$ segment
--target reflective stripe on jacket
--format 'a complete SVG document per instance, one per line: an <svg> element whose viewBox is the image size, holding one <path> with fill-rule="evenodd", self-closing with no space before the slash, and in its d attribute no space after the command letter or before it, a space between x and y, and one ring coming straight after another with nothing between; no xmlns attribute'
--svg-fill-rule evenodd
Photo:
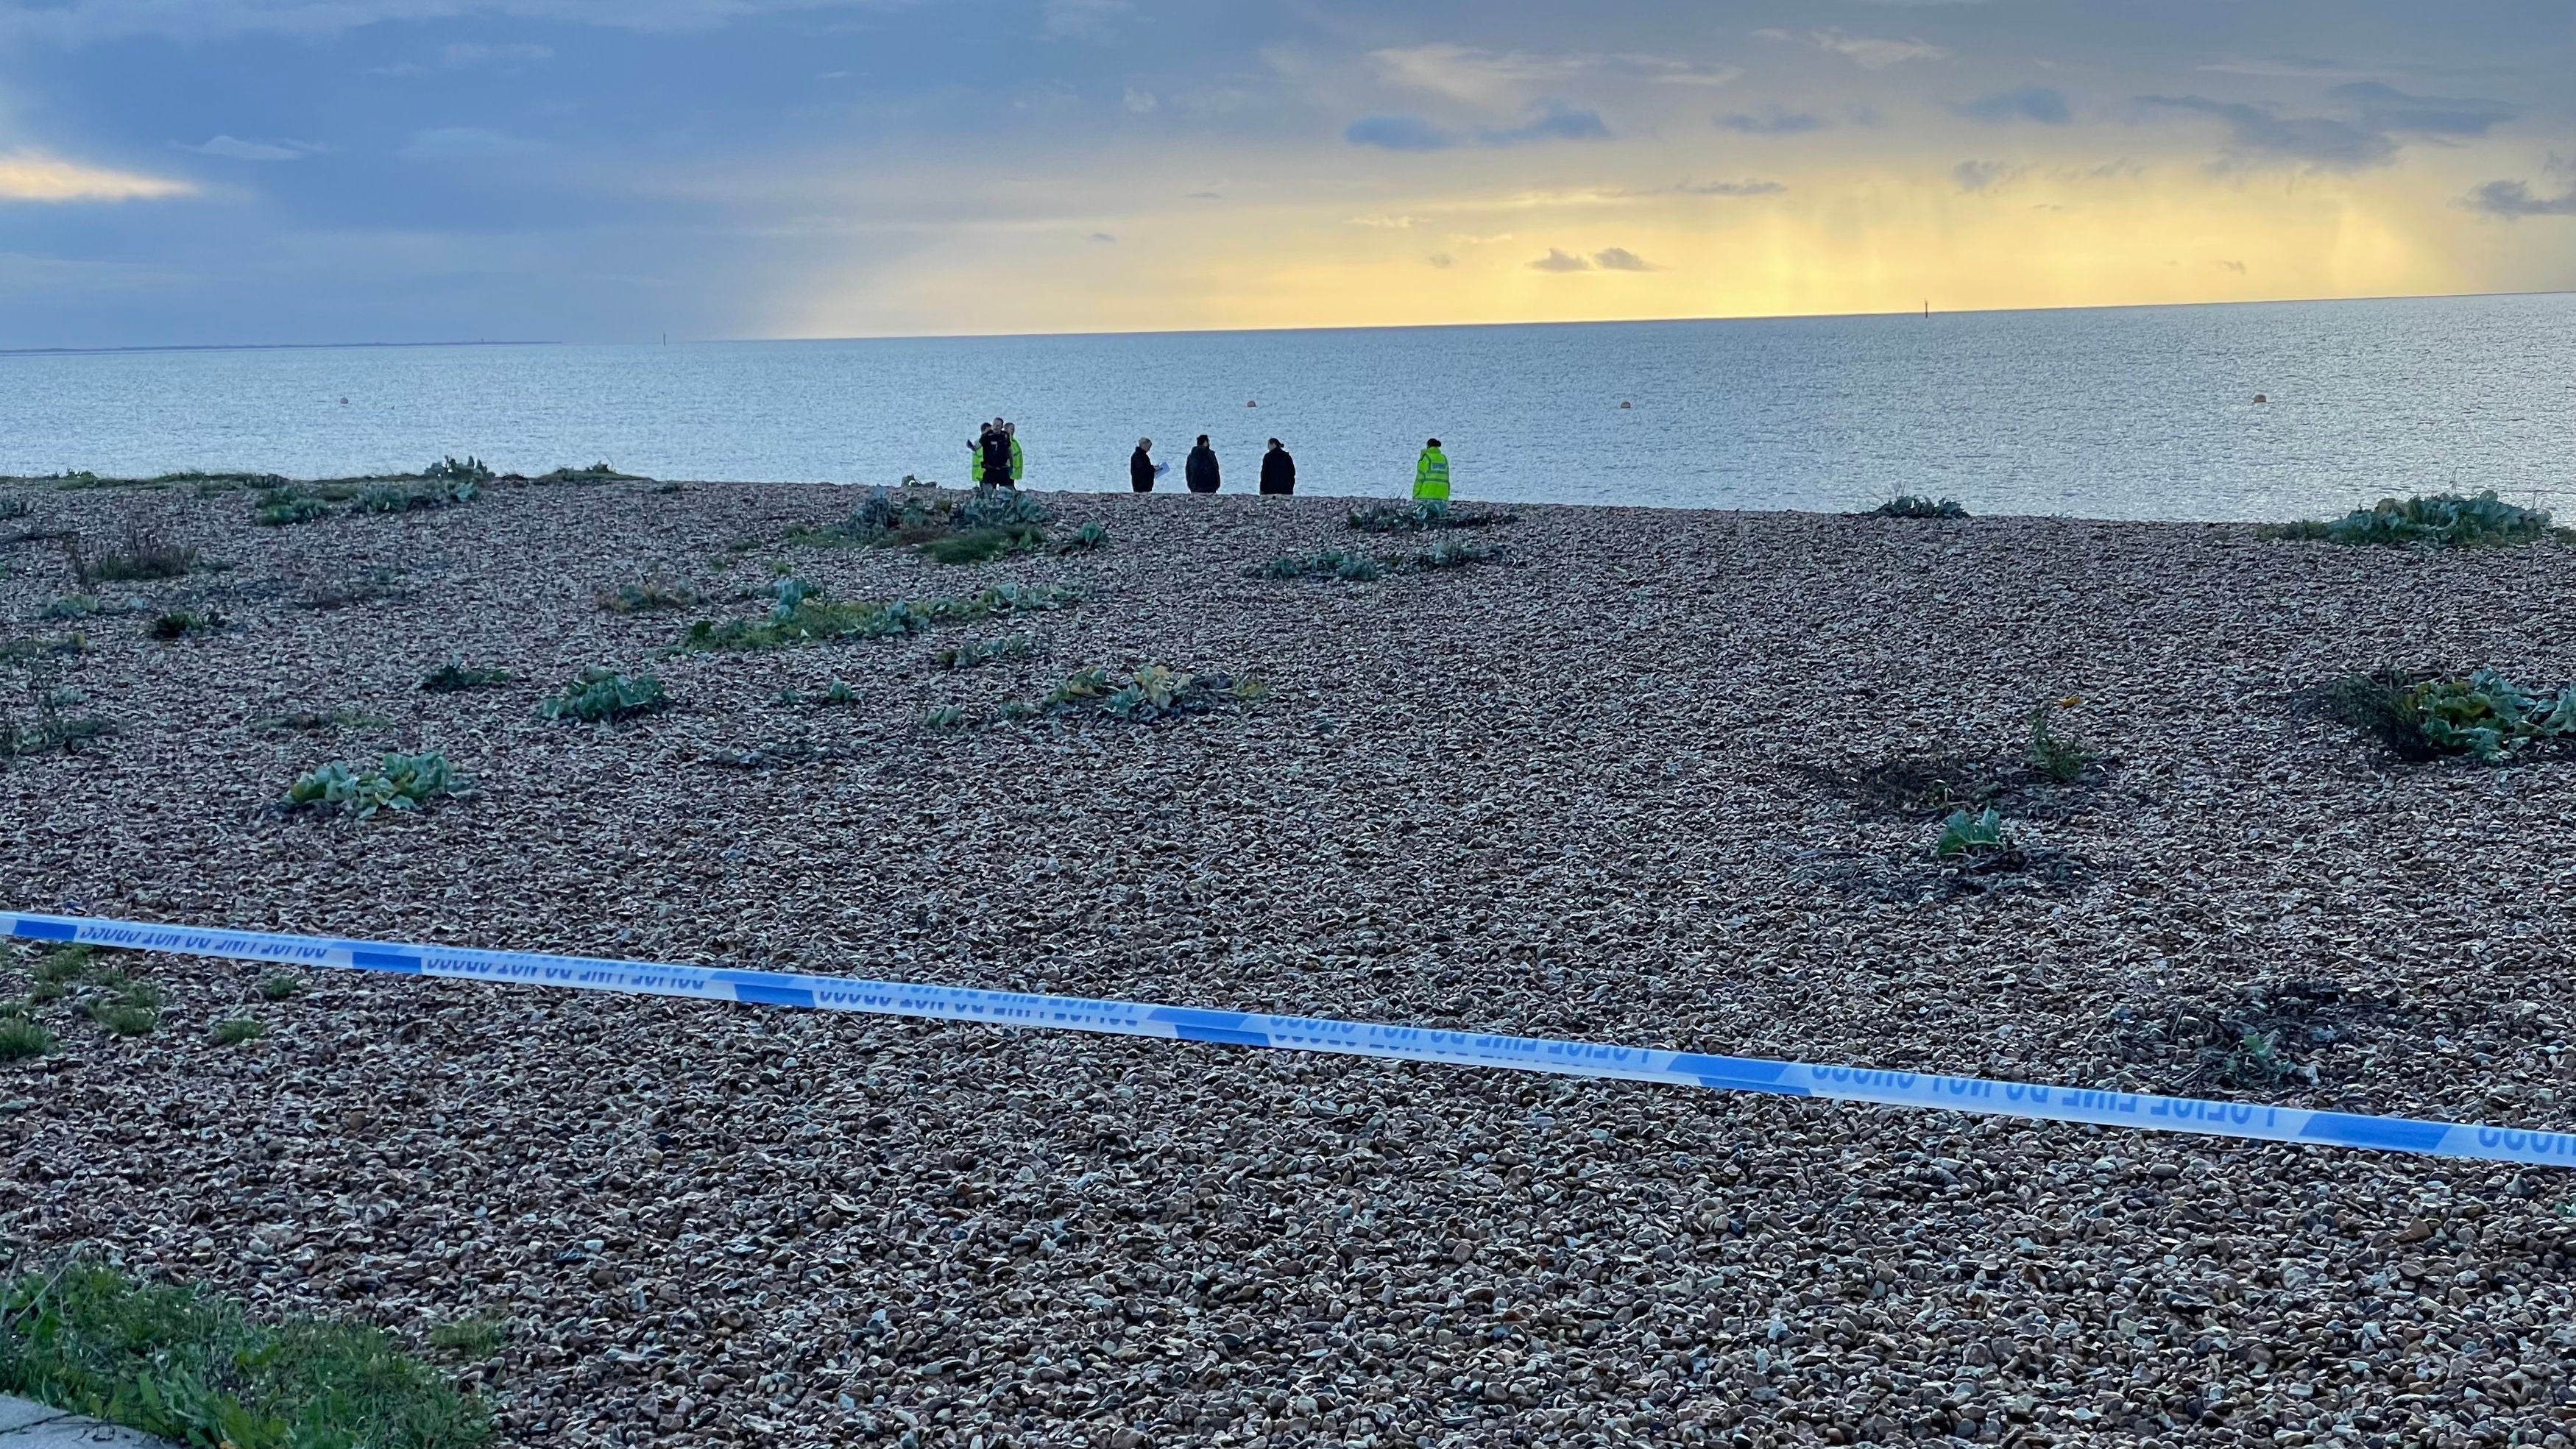
<svg viewBox="0 0 2576 1449"><path fill-rule="evenodd" d="M1417 500L1446 501L1450 496L1449 463L1444 453L1437 449L1426 448L1418 458L1412 496Z"/></svg>

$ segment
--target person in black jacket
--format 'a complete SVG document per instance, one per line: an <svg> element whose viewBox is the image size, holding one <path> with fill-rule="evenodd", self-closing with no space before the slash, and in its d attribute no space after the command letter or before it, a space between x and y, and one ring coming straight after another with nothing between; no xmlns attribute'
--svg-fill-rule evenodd
<svg viewBox="0 0 2576 1449"><path fill-rule="evenodd" d="M1132 490L1137 493L1150 493L1153 489L1158 470L1150 455L1151 439L1141 438L1130 458L1130 477Z"/></svg>
<svg viewBox="0 0 2576 1449"><path fill-rule="evenodd" d="M1268 450L1263 457L1259 477L1259 492L1263 495L1293 495L1295 483L1295 466L1293 458L1276 437L1268 440Z"/></svg>
<svg viewBox="0 0 2576 1449"><path fill-rule="evenodd" d="M1219 491L1221 481L1218 459L1209 444L1208 435L1197 436L1196 444L1186 458L1185 475L1187 487L1192 493L1213 494Z"/></svg>

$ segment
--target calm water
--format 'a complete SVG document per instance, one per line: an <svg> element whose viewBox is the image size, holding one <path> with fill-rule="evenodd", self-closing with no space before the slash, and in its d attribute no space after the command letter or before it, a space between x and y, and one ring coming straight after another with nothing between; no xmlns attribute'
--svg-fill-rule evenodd
<svg viewBox="0 0 2576 1449"><path fill-rule="evenodd" d="M1212 434L1233 491L1250 491L1263 439L1281 436L1299 459L1302 492L1400 493L1425 435L1443 437L1466 498L1758 508L1849 509L1901 491L1957 496L1973 511L2124 518L2255 519L2317 514L2388 494L2493 487L2509 498L2576 512L2576 295L2541 296L1815 319L1080 337L0 356L0 473L246 468L304 476L413 468L451 451L526 472L602 460L663 478L893 482L905 474L961 482L975 422L999 412L1019 422L1033 488L1121 489L1134 439L1149 434L1174 472L1195 433Z"/></svg>

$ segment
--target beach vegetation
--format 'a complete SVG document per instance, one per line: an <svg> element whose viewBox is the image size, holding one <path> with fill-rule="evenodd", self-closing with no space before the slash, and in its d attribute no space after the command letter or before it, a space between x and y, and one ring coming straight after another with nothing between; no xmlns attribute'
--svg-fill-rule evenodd
<svg viewBox="0 0 2576 1449"><path fill-rule="evenodd" d="M509 1320L495 1317L475 1315L432 1326L425 1336L430 1346L472 1360L488 1359L508 1340L510 1327Z"/></svg>
<svg viewBox="0 0 2576 1449"><path fill-rule="evenodd" d="M837 602L803 579L781 579L768 614L755 619L701 620L692 624L677 646L686 651L759 650L852 639L909 636L938 624L1061 609L1086 597L1086 590L1075 584L1029 585L1002 583L970 594L919 600Z"/></svg>
<svg viewBox="0 0 2576 1449"><path fill-rule="evenodd" d="M1149 662L1121 678L1104 666L1087 666L1072 673L1042 700L1024 708L1005 708L1006 719L1095 714L1126 722L1149 723L1163 718L1206 713L1222 708L1254 705L1268 698L1268 686L1254 675L1237 678L1220 672L1192 673Z"/></svg>
<svg viewBox="0 0 2576 1449"><path fill-rule="evenodd" d="M2069 695L2040 701L2029 713L2025 757L2031 768L2046 779L2062 784L2079 780L2098 755L2077 736L2057 731L2053 722L2060 712L2072 710L2082 704L2081 696Z"/></svg>
<svg viewBox="0 0 2576 1449"><path fill-rule="evenodd" d="M298 776L279 803L285 810L337 811L363 820L383 810L413 812L438 799L468 793L471 783L455 772L443 755L435 751L415 754L385 752L375 766L360 769L343 762L332 762Z"/></svg>
<svg viewBox="0 0 2576 1449"><path fill-rule="evenodd" d="M278 715L260 717L249 722L247 728L260 733L315 732L327 730L378 728L388 723L382 717L350 708L337 708L328 710L298 710Z"/></svg>
<svg viewBox="0 0 2576 1449"><path fill-rule="evenodd" d="M129 522L117 547L93 559L88 556L77 533L62 538L62 545L73 574L84 589L101 582L138 582L179 578L196 570L202 557L196 548L174 542L159 534Z"/></svg>
<svg viewBox="0 0 2576 1449"><path fill-rule="evenodd" d="M1480 547L1455 539L1440 539L1408 561L1408 567L1420 570L1438 570L1499 561L1504 557L1500 547Z"/></svg>
<svg viewBox="0 0 2576 1449"><path fill-rule="evenodd" d="M222 614L211 609L178 609L157 614L146 626L145 633L151 639L163 642L173 642L197 635L218 632L228 623Z"/></svg>
<svg viewBox="0 0 2576 1449"><path fill-rule="evenodd" d="M258 987L259 993L263 999L272 1002L280 1002L293 998L303 990L304 984L301 979L285 973L273 973L263 978Z"/></svg>
<svg viewBox="0 0 2576 1449"><path fill-rule="evenodd" d="M650 481L643 476L622 472L603 459L587 467L561 466L526 481L540 484L585 483L620 481Z"/></svg>
<svg viewBox="0 0 2576 1449"><path fill-rule="evenodd" d="M964 707L953 704L943 704L928 707L918 722L918 727L925 732L951 732L964 727L969 721Z"/></svg>
<svg viewBox="0 0 2576 1449"><path fill-rule="evenodd" d="M621 583L613 589L600 591L595 597L598 607L607 612L629 614L693 607L701 600L699 594L687 585L655 576L637 582Z"/></svg>
<svg viewBox="0 0 2576 1449"><path fill-rule="evenodd" d="M2462 675L2385 669L2346 676L2327 690L2328 713L2375 739L2400 759L2417 763L2454 756L2489 764L2505 763L2532 746L2576 735L2576 683L2551 691L2531 691L2491 668Z"/></svg>
<svg viewBox="0 0 2576 1449"><path fill-rule="evenodd" d="M475 457L470 455L461 460L452 456L443 457L440 461L423 468L419 476L427 481L459 485L478 485L490 482L495 476L494 470Z"/></svg>
<svg viewBox="0 0 2576 1449"><path fill-rule="evenodd" d="M312 587L299 602L306 608L317 610L332 610L401 597L402 590L396 576L384 570L364 575L324 579Z"/></svg>
<svg viewBox="0 0 2576 1449"><path fill-rule="evenodd" d="M81 654L89 648L86 633L74 631L65 635L0 641L0 664L23 665Z"/></svg>
<svg viewBox="0 0 2576 1449"><path fill-rule="evenodd" d="M1936 498L1922 495L1900 494L1882 502L1869 511L1869 516L1914 519L1957 519L1969 517L1968 511L1957 500L1946 497Z"/></svg>
<svg viewBox="0 0 2576 1449"><path fill-rule="evenodd" d="M1007 662L1040 656L1047 652L1048 642L1023 634L1016 634L997 638L973 639L942 648L933 656L938 668L957 671L977 668L989 663Z"/></svg>
<svg viewBox="0 0 2576 1449"><path fill-rule="evenodd" d="M931 539L919 545L919 553L934 562L953 565L983 562L1009 554L1041 551L1048 546L1048 536L1044 528L1026 525L1002 525L976 528Z"/></svg>
<svg viewBox="0 0 2576 1449"><path fill-rule="evenodd" d="M1372 581L1382 578L1386 572L1385 563L1373 557L1347 550L1325 550L1307 557L1286 556L1274 559L1263 571L1268 578L1285 579L1312 577L1337 579L1347 581Z"/></svg>
<svg viewBox="0 0 2576 1449"><path fill-rule="evenodd" d="M1107 545L1109 536L1106 526L1097 520L1085 522L1072 532L1056 541L1054 551L1060 555L1098 551Z"/></svg>
<svg viewBox="0 0 2576 1449"><path fill-rule="evenodd" d="M669 708L673 702L658 677L648 674L629 676L600 665L584 668L556 695L540 702L537 713L548 719L603 723L615 723Z"/></svg>
<svg viewBox="0 0 2576 1449"><path fill-rule="evenodd" d="M210 1030L210 1038L217 1046L228 1047L241 1045L263 1038L267 1032L266 1025L255 1018L235 1017L215 1022Z"/></svg>
<svg viewBox="0 0 2576 1449"><path fill-rule="evenodd" d="M106 611L98 597L91 595L73 595L56 598L38 611L36 617L41 620L62 621L97 616Z"/></svg>
<svg viewBox="0 0 2576 1449"><path fill-rule="evenodd" d="M447 661L424 678L419 687L423 692L452 693L501 686L512 682L514 676L508 669L466 665L460 656L450 656Z"/></svg>
<svg viewBox="0 0 2576 1449"><path fill-rule="evenodd" d="M142 1282L108 1266L72 1261L18 1271L0 1290L0 1390L185 1444L250 1449L479 1449L493 1437L489 1410L371 1326L299 1317L258 1320L241 1301L195 1285Z"/></svg>
<svg viewBox="0 0 2576 1449"><path fill-rule="evenodd" d="M83 1005L84 1013L112 1036L129 1038L149 1035L158 1029L166 997L157 986L125 977L121 971L93 971L89 980L101 990Z"/></svg>
<svg viewBox="0 0 2576 1449"><path fill-rule="evenodd" d="M27 1015L22 1007L0 1015L0 1062L15 1062L44 1056L51 1052L54 1044L51 1032L44 1024Z"/></svg>
<svg viewBox="0 0 2576 1449"><path fill-rule="evenodd" d="M22 495L10 493L0 495L0 520L11 520L25 518L32 512L32 503Z"/></svg>
<svg viewBox="0 0 2576 1449"><path fill-rule="evenodd" d="M1354 530L1376 533L1414 532L1439 529L1480 528L1515 522L1518 515L1490 510L1458 508L1443 500L1425 500L1407 503L1378 502L1355 507L1348 512L1345 523Z"/></svg>
<svg viewBox="0 0 2576 1449"><path fill-rule="evenodd" d="M264 495L254 511L254 521L261 526L282 527L310 522L328 515L332 510L329 502L310 493L286 487Z"/></svg>
<svg viewBox="0 0 2576 1449"><path fill-rule="evenodd" d="M2504 545L2554 538L2576 541L2576 531L2556 527L2547 510L2505 503L2491 489L2472 496L2450 493L2386 499L2332 521L2308 520L2262 527L2258 536L2275 539L2308 539L2355 545L2428 548Z"/></svg>

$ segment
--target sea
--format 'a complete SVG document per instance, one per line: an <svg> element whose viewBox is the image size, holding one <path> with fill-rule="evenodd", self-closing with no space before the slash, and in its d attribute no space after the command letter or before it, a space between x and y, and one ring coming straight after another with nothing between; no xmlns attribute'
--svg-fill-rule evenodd
<svg viewBox="0 0 2576 1449"><path fill-rule="evenodd" d="M310 477L414 470L441 457L475 455L505 473L604 463L659 479L962 483L978 423L999 415L1017 423L1031 489L1122 491L1136 441L1150 436L1171 490L1194 438L1209 436L1230 491L1251 491L1267 439L1280 438L1296 458L1300 493L1402 495L1423 441L1442 438L1461 498L1668 507L1850 511L1902 494L1955 498L1973 513L2215 521L2325 516L2390 495L2485 490L2576 517L2576 293L2442 298L1746 320L960 338L221 349L0 355L0 475L246 470Z"/></svg>

